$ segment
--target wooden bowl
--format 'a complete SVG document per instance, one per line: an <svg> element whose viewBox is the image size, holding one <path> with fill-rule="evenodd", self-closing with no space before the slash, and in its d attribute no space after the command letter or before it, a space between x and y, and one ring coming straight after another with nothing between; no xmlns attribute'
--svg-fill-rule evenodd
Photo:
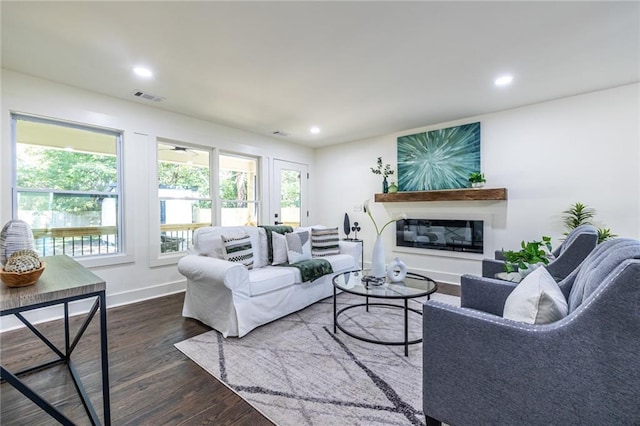
<svg viewBox="0 0 640 426"><path fill-rule="evenodd" d="M36 283L42 274L45 267L45 263L41 261L41 267L35 270L24 273L10 272L4 271L4 269L0 270L0 279L9 287L24 287L32 285Z"/></svg>

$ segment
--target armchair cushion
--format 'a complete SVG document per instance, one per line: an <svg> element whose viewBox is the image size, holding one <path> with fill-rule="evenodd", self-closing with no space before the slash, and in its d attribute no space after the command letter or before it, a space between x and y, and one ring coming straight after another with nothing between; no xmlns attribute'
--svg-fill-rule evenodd
<svg viewBox="0 0 640 426"><path fill-rule="evenodd" d="M564 317L568 314L568 305L566 300L559 287L553 278L544 267L539 267L526 276L516 287L507 298L504 307L504 318L531 324L548 324L556 321Z"/></svg>
<svg viewBox="0 0 640 426"><path fill-rule="evenodd" d="M571 291L568 299L569 303L569 311L572 312L586 300L604 280L613 271L626 259L640 259L640 247L635 239L618 238L604 243L599 246L593 256L590 256L581 267Z"/></svg>

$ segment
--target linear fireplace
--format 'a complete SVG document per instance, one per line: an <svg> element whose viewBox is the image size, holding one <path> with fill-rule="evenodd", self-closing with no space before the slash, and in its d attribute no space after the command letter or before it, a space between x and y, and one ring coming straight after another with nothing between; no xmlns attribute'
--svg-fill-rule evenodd
<svg viewBox="0 0 640 426"><path fill-rule="evenodd" d="M396 246L405 247L474 253L483 253L484 230L483 221L479 220L445 220L423 219L408 219L396 221Z"/></svg>

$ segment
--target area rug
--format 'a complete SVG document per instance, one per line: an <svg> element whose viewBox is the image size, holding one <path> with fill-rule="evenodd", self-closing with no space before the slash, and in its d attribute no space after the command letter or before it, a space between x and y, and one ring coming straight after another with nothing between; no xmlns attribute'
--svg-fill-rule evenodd
<svg viewBox="0 0 640 426"><path fill-rule="evenodd" d="M409 345L409 356L404 356L404 346L385 346L357 340L340 331L333 333L333 300L328 298L298 312L258 328L242 338L224 338L214 330L176 344L176 348L236 392L278 426L323 425L425 425L422 409L422 343ZM402 340L403 324L403 310L383 307L371 307L367 313L363 307L345 311L340 317L340 323L349 331L376 339L389 340ZM420 339L422 331L421 316L410 312L409 339ZM343 293L338 296L338 308L364 301L361 297ZM435 293L431 299L459 306L459 298ZM420 300L410 300L410 307L421 310Z"/></svg>

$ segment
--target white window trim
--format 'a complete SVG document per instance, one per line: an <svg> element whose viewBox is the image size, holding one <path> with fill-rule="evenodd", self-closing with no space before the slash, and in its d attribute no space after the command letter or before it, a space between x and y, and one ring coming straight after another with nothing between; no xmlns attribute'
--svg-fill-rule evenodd
<svg viewBox="0 0 640 426"><path fill-rule="evenodd" d="M157 136L149 139L154 141L148 145L153 147L150 154L150 167L148 192L149 198L149 267L158 267L177 264L180 259L188 254L188 252L181 252L161 253L160 239L158 238L160 231L160 198L158 192L158 143L171 144L196 149L210 151L210 192L212 207L212 222L217 221L218 208L216 198L212 193L218 184L217 171L217 167L214 167L218 160L218 148L192 144L171 139Z"/></svg>
<svg viewBox="0 0 640 426"><path fill-rule="evenodd" d="M120 253L95 255L91 256L71 257L86 268L108 266L135 262L135 258L132 252L133 234L126 231L130 228L125 208L127 198L124 180L125 157L124 152L124 131L116 129L72 121L54 117L47 117L16 111L10 110L11 140L11 198L11 217L15 219L17 215L17 194L18 190L16 179L17 175L16 140L16 120L20 117L32 121L70 127L117 134L116 156L118 165L119 207L118 211L120 248Z"/></svg>

